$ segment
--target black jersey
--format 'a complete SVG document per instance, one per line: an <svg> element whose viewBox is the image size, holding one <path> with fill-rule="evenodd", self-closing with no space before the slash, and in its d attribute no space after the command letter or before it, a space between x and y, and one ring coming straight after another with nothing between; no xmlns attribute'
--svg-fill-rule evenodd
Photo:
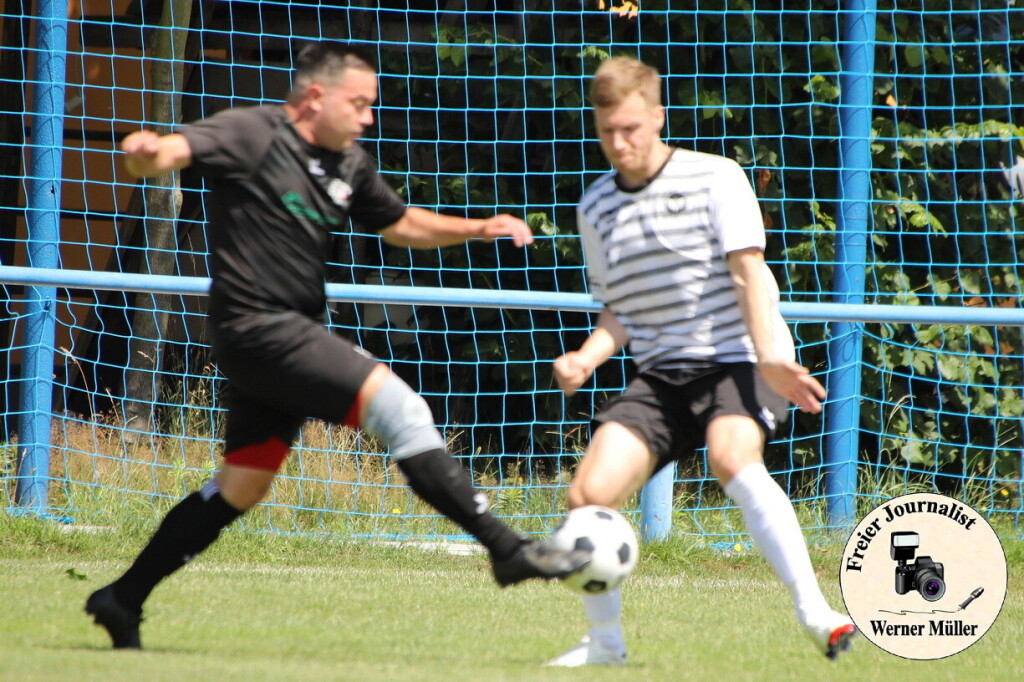
<svg viewBox="0 0 1024 682"><path fill-rule="evenodd" d="M349 215L368 229L380 230L401 219L407 206L378 174L375 164L358 144L341 153L310 145L298 134L282 106L228 109L180 130L191 147L192 165L207 178L211 194L206 203L209 220L210 269L213 282L210 293L210 315L216 323L254 314L293 311L321 320L327 303L324 288L326 263L332 232L345 229Z"/></svg>

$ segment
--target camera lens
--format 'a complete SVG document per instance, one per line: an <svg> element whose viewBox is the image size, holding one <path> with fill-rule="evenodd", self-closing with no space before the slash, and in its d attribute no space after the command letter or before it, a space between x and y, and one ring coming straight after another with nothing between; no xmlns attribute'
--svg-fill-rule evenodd
<svg viewBox="0 0 1024 682"><path fill-rule="evenodd" d="M925 569L919 572L917 578L918 590L922 597L928 601L937 601L944 595L946 587L944 582L933 569Z"/></svg>

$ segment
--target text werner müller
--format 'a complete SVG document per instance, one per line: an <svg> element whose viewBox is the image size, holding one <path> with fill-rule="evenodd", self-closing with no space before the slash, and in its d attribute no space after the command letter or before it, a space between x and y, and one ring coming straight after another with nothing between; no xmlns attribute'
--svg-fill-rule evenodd
<svg viewBox="0 0 1024 682"><path fill-rule="evenodd" d="M930 620L927 626L927 636L977 636L978 625L968 625L960 620ZM870 620L874 635L897 636L921 636L925 635L926 624L891 624L884 620Z"/></svg>

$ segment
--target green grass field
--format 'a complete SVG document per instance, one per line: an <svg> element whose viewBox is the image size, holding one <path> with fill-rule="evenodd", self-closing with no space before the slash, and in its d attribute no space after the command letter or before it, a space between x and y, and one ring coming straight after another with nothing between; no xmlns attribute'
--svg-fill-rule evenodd
<svg viewBox="0 0 1024 682"><path fill-rule="evenodd" d="M1024 542L1006 541L1010 583L1002 613L990 631L967 651L937 662L898 659L858 637L852 651L833 664L816 653L795 622L786 592L757 555L724 556L682 540L645 548L638 569L623 590L630 663L626 668L561 670L540 667L541 662L574 644L586 628L578 598L557 584L526 584L500 591L491 580L487 563L482 555L458 556L415 548L346 543L332 539L229 533L205 555L161 585L148 603L142 634L145 651L112 652L105 633L81 612L86 595L121 572L145 538L138 533L68 531L46 522L0 516L0 577L4 607L0 613L0 680L360 680L414 680L418 682L466 680L1019 680L1024 678L1024 596ZM841 546L813 552L829 600L842 607L836 576Z"/></svg>

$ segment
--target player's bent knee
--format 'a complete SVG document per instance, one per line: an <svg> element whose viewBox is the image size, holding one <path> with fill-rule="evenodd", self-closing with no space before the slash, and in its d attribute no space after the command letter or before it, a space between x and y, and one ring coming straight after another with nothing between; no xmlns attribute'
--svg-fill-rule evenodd
<svg viewBox="0 0 1024 682"><path fill-rule="evenodd" d="M587 499L583 492L578 488L574 487L570 487L567 496L568 505L570 509L586 506L588 503Z"/></svg>
<svg viewBox="0 0 1024 682"><path fill-rule="evenodd" d="M568 491L568 501L570 509L588 505L599 505L615 509L619 509L632 492L631 488L624 487L616 479L590 476L586 476L573 481Z"/></svg>
<svg viewBox="0 0 1024 682"><path fill-rule="evenodd" d="M369 403L363 425L365 429L387 443L393 458L400 460L434 449L445 449L445 441L435 426L432 414L425 400L415 392L398 376L391 374L378 389Z"/></svg>

